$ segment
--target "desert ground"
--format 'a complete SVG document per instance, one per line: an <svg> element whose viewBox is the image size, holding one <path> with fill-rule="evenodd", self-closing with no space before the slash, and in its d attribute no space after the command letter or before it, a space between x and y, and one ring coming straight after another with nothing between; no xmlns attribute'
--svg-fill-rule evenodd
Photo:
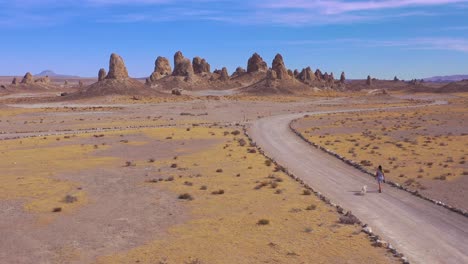
<svg viewBox="0 0 468 264"><path fill-rule="evenodd" d="M330 74L308 68L293 71L286 68L282 56L277 53L270 69L257 52L249 59L246 71L240 67L230 76L225 68L211 72L209 64L198 56L191 62L178 51L174 56L174 71L166 58L156 58L154 73L146 79L131 79L121 57L113 53L110 58L109 72L100 68L98 78L66 79L33 76L30 72L9 82L11 77L1 78L0 103L0 262L5 263L446 263L467 263L468 257L463 247L468 243L467 200L468 168L466 163L467 131L467 87L465 82L450 84L376 80L369 76L367 80L347 81L343 72L338 81ZM384 194L377 194L375 180L361 171L317 149L294 133L293 129L308 141L353 160L371 171L381 164L388 179L410 189L406 191L384 184ZM440 202L434 204L409 192L416 193Z"/></svg>

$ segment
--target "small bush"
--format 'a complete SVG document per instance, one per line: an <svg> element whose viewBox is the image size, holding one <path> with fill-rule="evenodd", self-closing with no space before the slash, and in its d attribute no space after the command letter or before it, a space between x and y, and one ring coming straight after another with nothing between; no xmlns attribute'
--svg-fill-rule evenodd
<svg viewBox="0 0 468 264"><path fill-rule="evenodd" d="M172 163L170 167L172 168L176 168L179 166L175 163L173 163L173 165Z"/></svg>
<svg viewBox="0 0 468 264"><path fill-rule="evenodd" d="M267 225L271 222L269 220L265 219L260 219L257 223L257 225Z"/></svg>
<svg viewBox="0 0 468 264"><path fill-rule="evenodd" d="M224 190L220 189L221 190L213 191L212 194L215 195L221 195L225 193Z"/></svg>
<svg viewBox="0 0 468 264"><path fill-rule="evenodd" d="M265 165L267 166L271 166L272 163L271 160L265 160Z"/></svg>
<svg viewBox="0 0 468 264"><path fill-rule="evenodd" d="M179 194L178 199L188 200L192 200L194 199L190 194L186 193L180 195Z"/></svg>
<svg viewBox="0 0 468 264"><path fill-rule="evenodd" d="M188 181L186 181L185 180L184 185L190 186L193 186L193 183Z"/></svg>
<svg viewBox="0 0 468 264"><path fill-rule="evenodd" d="M235 135L235 136L240 134L240 131L238 130L236 130L230 133L233 135Z"/></svg>
<svg viewBox="0 0 468 264"><path fill-rule="evenodd" d="M306 206L306 210L314 210L318 207L314 204L309 205L307 208Z"/></svg>
<svg viewBox="0 0 468 264"><path fill-rule="evenodd" d="M70 195L66 195L64 199L63 198L63 202L68 203L73 203L77 201L78 200L77 197Z"/></svg>
<svg viewBox="0 0 468 264"><path fill-rule="evenodd" d="M224 171L221 169L217 169L216 172L218 173L222 173Z"/></svg>
<svg viewBox="0 0 468 264"><path fill-rule="evenodd" d="M150 163L154 163L155 161L155 159L153 158L151 158L147 161Z"/></svg>
<svg viewBox="0 0 468 264"><path fill-rule="evenodd" d="M275 194L281 194L283 191L281 189L277 189L275 192Z"/></svg>
<svg viewBox="0 0 468 264"><path fill-rule="evenodd" d="M60 207L56 207L54 208L53 208L52 212L61 212L62 210L62 208Z"/></svg>
<svg viewBox="0 0 468 264"><path fill-rule="evenodd" d="M204 185L200 187L200 190L207 190L207 186L205 185Z"/></svg>
<svg viewBox="0 0 468 264"><path fill-rule="evenodd" d="M304 190L303 191L303 195L311 195L312 193L310 190L306 189Z"/></svg>
<svg viewBox="0 0 468 264"><path fill-rule="evenodd" d="M245 146L247 143L244 139L239 139L238 142L241 147Z"/></svg>
<svg viewBox="0 0 468 264"><path fill-rule="evenodd" d="M134 165L131 161L130 161L126 161L125 163L125 167L135 166Z"/></svg>
<svg viewBox="0 0 468 264"><path fill-rule="evenodd" d="M173 181L174 179L174 177L173 176L169 176L166 180L167 181Z"/></svg>

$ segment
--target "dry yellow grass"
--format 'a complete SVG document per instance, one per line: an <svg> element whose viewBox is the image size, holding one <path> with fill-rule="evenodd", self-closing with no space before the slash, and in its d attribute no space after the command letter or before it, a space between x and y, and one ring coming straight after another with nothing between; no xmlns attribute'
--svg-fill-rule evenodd
<svg viewBox="0 0 468 264"><path fill-rule="evenodd" d="M193 217L189 222L170 228L168 236L163 239L154 238L154 240L126 252L99 258L96 263L167 263L183 263L190 260L198 260L202 263L260 263L264 262L287 263L385 263L392 262L392 258L386 255L385 250L372 247L367 237L361 233L359 226L347 226L336 223L339 216L332 207L326 205L312 195L302 195L304 188L281 172L275 171L273 165L268 166L263 156L257 153L248 153L249 146L240 146L237 140L244 138L242 134L233 136L230 130L202 127L196 127L188 131L182 128L171 128L142 130L145 135L157 139L162 139L169 135L175 140L205 139L215 139L222 142L209 149L181 155L175 159L157 161L153 163L167 178L174 177L174 181L160 181L156 183L149 183L172 191L176 195L187 193L194 198L190 201L180 200L181 203L186 203ZM257 225L260 219L270 220L268 225ZM316 205L316 210L305 210L309 205ZM171 164L177 164L177 168L171 168ZM224 194L212 194L221 190ZM255 189L264 182L265 186Z"/></svg>
<svg viewBox="0 0 468 264"><path fill-rule="evenodd" d="M57 142L56 137L41 138L40 137L3 141L0 145L0 152L3 156L0 160L0 199L25 199L25 209L31 211L42 214L45 216L50 215L53 208L61 207L63 212L68 212L81 205L86 204L87 200L86 193L77 189L78 185L77 183L55 179L54 176L60 173L75 172L86 169L113 163L115 159L104 157L93 157L94 146L88 145L75 145L75 144L59 146L53 144ZM77 197L78 201L74 203L64 203L63 200L67 194Z"/></svg>

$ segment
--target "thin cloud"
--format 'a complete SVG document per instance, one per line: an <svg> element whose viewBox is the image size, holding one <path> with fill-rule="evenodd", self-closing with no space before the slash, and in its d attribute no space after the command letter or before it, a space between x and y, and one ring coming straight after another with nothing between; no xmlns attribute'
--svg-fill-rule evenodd
<svg viewBox="0 0 468 264"><path fill-rule="evenodd" d="M285 45L313 45L338 44L342 45L344 44L351 45L355 47L374 47L379 48L383 47L392 48L400 48L416 50L443 50L463 52L468 53L468 39L452 38L414 38L410 39L388 40L375 40L351 38L344 38L340 39L318 40L302 40L286 41L282 43Z"/></svg>

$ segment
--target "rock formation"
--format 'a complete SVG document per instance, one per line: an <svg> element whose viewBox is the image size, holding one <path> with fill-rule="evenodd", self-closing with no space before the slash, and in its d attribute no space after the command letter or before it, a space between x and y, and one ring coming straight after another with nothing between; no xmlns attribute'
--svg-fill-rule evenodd
<svg viewBox="0 0 468 264"><path fill-rule="evenodd" d="M283 58L281 54L277 54L274 59L272 63L272 70L275 71L278 79L286 79L284 80L290 79L290 76L288 74L287 68L285 66Z"/></svg>
<svg viewBox="0 0 468 264"><path fill-rule="evenodd" d="M299 73L298 69L295 69L293 73L294 77L297 78L298 78L300 73Z"/></svg>
<svg viewBox="0 0 468 264"><path fill-rule="evenodd" d="M326 72L325 72L322 77L322 78L325 82L329 82L329 74Z"/></svg>
<svg viewBox="0 0 468 264"><path fill-rule="evenodd" d="M369 74L366 81L366 85L371 86L372 84L372 80Z"/></svg>
<svg viewBox="0 0 468 264"><path fill-rule="evenodd" d="M192 62L194 74L210 73L211 72L210 67L210 65L206 60L199 57L195 57Z"/></svg>
<svg viewBox="0 0 468 264"><path fill-rule="evenodd" d="M70 85L69 84L68 80L65 80L64 82L64 86Z"/></svg>
<svg viewBox="0 0 468 264"><path fill-rule="evenodd" d="M254 53L249 59L248 61L247 70L248 73L261 72L266 72L268 69L268 67L266 63L260 55L256 53Z"/></svg>
<svg viewBox="0 0 468 264"><path fill-rule="evenodd" d="M398 82L399 80L396 75L393 80L394 82Z"/></svg>
<svg viewBox="0 0 468 264"><path fill-rule="evenodd" d="M346 80L345 74L346 73L342 72L340 78L340 83L344 84Z"/></svg>
<svg viewBox="0 0 468 264"><path fill-rule="evenodd" d="M125 79L129 78L127 69L122 58L118 55L114 53L112 53L110 58L109 67L109 72L107 75L106 79Z"/></svg>
<svg viewBox="0 0 468 264"><path fill-rule="evenodd" d="M105 69L101 68L99 71L98 76L98 81L101 81L105 79L107 74Z"/></svg>
<svg viewBox="0 0 468 264"><path fill-rule="evenodd" d="M335 79L334 76L333 72L331 73L330 73L328 81L332 83L333 83Z"/></svg>
<svg viewBox="0 0 468 264"><path fill-rule="evenodd" d="M294 78L294 74L292 70L288 69L287 72L290 78L293 79Z"/></svg>
<svg viewBox="0 0 468 264"><path fill-rule="evenodd" d="M185 58L182 53L182 52L179 51L175 53L174 58L174 70L172 74L174 76L182 76L187 77L191 74L193 74L193 70L192 65L189 59Z"/></svg>
<svg viewBox="0 0 468 264"><path fill-rule="evenodd" d="M23 78L21 82L21 84L33 84L34 82L32 74L29 72L27 72Z"/></svg>
<svg viewBox="0 0 468 264"><path fill-rule="evenodd" d="M12 81L12 85L16 85L14 86L18 85L18 80L15 76Z"/></svg>
<svg viewBox="0 0 468 264"><path fill-rule="evenodd" d="M84 85L84 83L80 80L78 83L78 87L82 88Z"/></svg>
<svg viewBox="0 0 468 264"><path fill-rule="evenodd" d="M226 67L223 67L220 73L220 78L218 78L222 81L228 81L229 79L229 75Z"/></svg>
<svg viewBox="0 0 468 264"><path fill-rule="evenodd" d="M231 78L237 77L242 75L247 72L246 71L245 69L241 67L237 67L235 71L232 75L231 77L233 77Z"/></svg>
<svg viewBox="0 0 468 264"><path fill-rule="evenodd" d="M156 60L155 61L155 67L153 72L150 76L150 77L146 79L146 83L148 84L153 83L158 80L166 76L172 75L170 74L173 72L168 59L164 57L158 56Z"/></svg>
<svg viewBox="0 0 468 264"><path fill-rule="evenodd" d="M320 81L322 80L322 76L323 77L321 72L320 69L317 69L315 72L316 79Z"/></svg>
<svg viewBox="0 0 468 264"><path fill-rule="evenodd" d="M304 68L298 75L298 79L305 83L309 84L313 81L316 80L316 77L314 73L311 69L310 67L306 67L308 68Z"/></svg>
<svg viewBox="0 0 468 264"><path fill-rule="evenodd" d="M45 76L35 80L34 83L48 84L50 83L50 79L49 76Z"/></svg>

